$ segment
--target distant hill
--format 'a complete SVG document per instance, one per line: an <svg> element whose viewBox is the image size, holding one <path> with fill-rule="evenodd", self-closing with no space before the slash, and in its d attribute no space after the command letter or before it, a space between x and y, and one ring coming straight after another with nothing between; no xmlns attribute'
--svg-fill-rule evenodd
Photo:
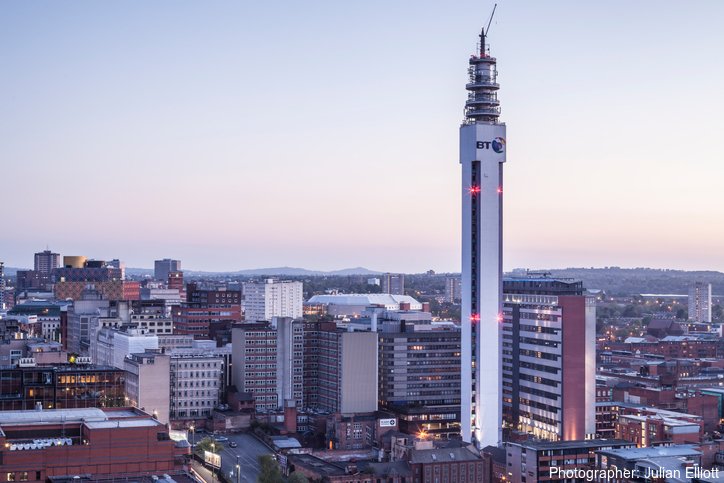
<svg viewBox="0 0 724 483"><path fill-rule="evenodd" d="M601 289L612 294L630 295L639 294L688 294L688 289L691 284L698 281L712 283L712 294L724 296L724 273L715 271L689 271L664 269L606 267L602 268L576 268L535 270L536 272L543 271L551 272L553 276L574 278L582 280L586 288L593 289Z"/></svg>
<svg viewBox="0 0 724 483"><path fill-rule="evenodd" d="M350 268L331 271L318 271L301 268L289 267L275 267L272 268L248 269L244 270L220 272L184 270L184 274L191 277L196 276L225 276L229 277L238 276L337 276L360 275L375 275L383 272L374 271L361 267ZM126 268L126 274L133 276L153 276L153 270L142 268Z"/></svg>
<svg viewBox="0 0 724 483"><path fill-rule="evenodd" d="M27 268L10 267L6 266L4 268L4 274L7 276L15 276L17 272L18 271L27 270L31 270Z"/></svg>

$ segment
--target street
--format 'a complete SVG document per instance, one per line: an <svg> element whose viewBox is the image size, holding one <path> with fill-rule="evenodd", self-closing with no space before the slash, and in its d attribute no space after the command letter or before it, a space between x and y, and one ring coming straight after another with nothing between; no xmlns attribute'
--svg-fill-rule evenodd
<svg viewBox="0 0 724 483"><path fill-rule="evenodd" d="M237 455L240 468L239 483L256 483L260 471L260 467L258 461L259 456L267 454L273 454L271 450L253 436L245 433L237 434L224 434L230 440L222 442L224 449L220 452L221 456L222 472L234 482L236 482L235 468L237 461ZM232 440L238 444L237 448L232 448L228 445Z"/></svg>

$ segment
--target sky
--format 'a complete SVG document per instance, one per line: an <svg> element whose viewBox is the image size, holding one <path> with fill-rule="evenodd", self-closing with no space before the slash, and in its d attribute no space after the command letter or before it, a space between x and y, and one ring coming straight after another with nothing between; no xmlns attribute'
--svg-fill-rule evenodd
<svg viewBox="0 0 724 483"><path fill-rule="evenodd" d="M14 1L0 2L0 191L4 203L0 223L0 258L9 266L32 267L32 254L47 247L62 254L124 260L129 267L151 267L154 258L179 258L185 269L220 271L281 266L328 270L359 266L382 271L460 271L460 166L458 162L458 132L464 104L467 61L492 8L492 1L185 1ZM507 125L507 162L505 168L504 269L613 266L724 270L724 99L723 80L724 1L500 1L489 33L491 52L498 60L502 119Z"/></svg>

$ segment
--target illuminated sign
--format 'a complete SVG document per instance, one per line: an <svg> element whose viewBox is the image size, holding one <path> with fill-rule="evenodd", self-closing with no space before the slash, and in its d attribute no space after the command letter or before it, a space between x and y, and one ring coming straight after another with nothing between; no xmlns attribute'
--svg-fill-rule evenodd
<svg viewBox="0 0 724 483"><path fill-rule="evenodd" d="M205 463L217 469L221 467L221 455L207 451L204 451L204 459Z"/></svg>
<svg viewBox="0 0 724 483"><path fill-rule="evenodd" d="M380 427L395 427L396 425L396 419L394 418L391 418L387 419L380 419L379 422Z"/></svg>

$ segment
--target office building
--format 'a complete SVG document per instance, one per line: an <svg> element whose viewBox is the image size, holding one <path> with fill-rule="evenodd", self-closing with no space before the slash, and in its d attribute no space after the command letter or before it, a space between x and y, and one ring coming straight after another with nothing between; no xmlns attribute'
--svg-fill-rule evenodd
<svg viewBox="0 0 724 483"><path fill-rule="evenodd" d="M125 405L125 371L113 367L79 363L71 364L62 364L51 366L36 366L33 362L16 366L0 366L0 411L35 409L39 403L42 408L52 409L102 407L119 407Z"/></svg>
<svg viewBox="0 0 724 483"><path fill-rule="evenodd" d="M169 277L169 272L177 272L181 271L181 260L163 259L161 260L156 260L154 263L154 278L158 281L167 282Z"/></svg>
<svg viewBox="0 0 724 483"><path fill-rule="evenodd" d="M595 435L595 299L585 295L582 282L569 279L530 276L503 280L504 297L502 362L504 422L511 430L530 434L537 438L551 441L566 440L581 440Z"/></svg>
<svg viewBox="0 0 724 483"><path fill-rule="evenodd" d="M232 327L233 362L232 381L240 393L252 393L258 411L275 411L282 407L286 400L294 400L298 408L303 404L303 327L302 322L287 318L275 318L273 322L246 323Z"/></svg>
<svg viewBox="0 0 724 483"><path fill-rule="evenodd" d="M38 272L34 270L18 270L16 273L16 286L19 292L28 291L46 291L50 289L50 277L43 276Z"/></svg>
<svg viewBox="0 0 724 483"><path fill-rule="evenodd" d="M433 324L429 313L419 312L389 312L379 316L378 322L382 329L379 335L379 407L396 414L399 420L400 431L410 434L423 434L433 438L444 439L460 437L460 327Z"/></svg>
<svg viewBox="0 0 724 483"><path fill-rule="evenodd" d="M352 332L337 328L334 324L324 323L310 323L305 326L305 372L304 386L306 405L312 408L345 415L376 412L378 405L378 362L377 358L378 344L378 334L374 332Z"/></svg>
<svg viewBox="0 0 724 483"><path fill-rule="evenodd" d="M400 295L405 295L405 278L404 274L396 274L386 273L381 276L381 280L382 292L387 294Z"/></svg>
<svg viewBox="0 0 724 483"><path fill-rule="evenodd" d="M302 282L270 279L260 281L244 282L243 287L244 299L243 303L245 320L249 322L269 321L274 317L289 317L293 319L303 318L303 286Z"/></svg>
<svg viewBox="0 0 724 483"><path fill-rule="evenodd" d="M8 311L8 317L36 317L37 322L41 327L39 335L48 340L57 341L61 341L60 334L61 310L69 306L69 302L40 300L29 300L21 304L18 304Z"/></svg>
<svg viewBox="0 0 724 483"><path fill-rule="evenodd" d="M46 291L51 289L51 273L60 266L60 255L47 250L40 252L34 254L34 270L19 270L16 275L17 279L17 287L19 291L38 290Z"/></svg>
<svg viewBox="0 0 724 483"><path fill-rule="evenodd" d="M187 301L173 307L172 316L174 327L174 333L192 335L198 339L215 339L220 332L228 332L233 324L241 321L241 291L221 290L207 290L199 289L195 284L189 283L187 291Z"/></svg>
<svg viewBox="0 0 724 483"><path fill-rule="evenodd" d="M631 448L635 446L628 441L612 439L593 439L588 440L552 442L539 440L531 440L523 442L505 442L505 449L507 456L507 463L508 481L512 482L567 481L584 481L580 478L571 478L557 473L557 469L576 470L589 470L595 468L597 452L606 450Z"/></svg>
<svg viewBox="0 0 724 483"><path fill-rule="evenodd" d="M708 323L712 323L712 287L710 283L696 282L689 287L688 304L688 316L690 320L697 322Z"/></svg>
<svg viewBox="0 0 724 483"><path fill-rule="evenodd" d="M65 344L68 351L72 353L83 354L88 352L92 330L98 325L98 319L103 316L110 316L110 302L102 297L101 293L92 286L88 286L83 290L81 294L68 309L67 314L67 339Z"/></svg>
<svg viewBox="0 0 724 483"><path fill-rule="evenodd" d="M126 387L127 405L139 408L154 416L160 422L164 424L169 423L170 407L170 356L158 350L147 350L140 353L131 353L124 360L123 368L126 372Z"/></svg>
<svg viewBox="0 0 724 483"><path fill-rule="evenodd" d="M276 383L280 406L286 401L294 401L296 407L303 407L303 373L304 327L302 320L297 320L287 317L274 317L271 324L276 327L277 337Z"/></svg>
<svg viewBox="0 0 724 483"><path fill-rule="evenodd" d="M71 409L3 412L0 422L0 465L3 481L16 482L77 481L110 481L114 478L121 480L143 481L145 476L153 474L177 473L182 470L185 458L190 452L188 445L180 444L170 439L168 429L148 414L132 408L114 409L89 408L85 409Z"/></svg>
<svg viewBox="0 0 724 483"><path fill-rule="evenodd" d="M369 307L381 307L388 311L401 310L423 310L423 304L410 296L403 295L381 294L327 294L323 295L313 295L305 304L306 307L318 307L327 314L334 317L358 317L364 313Z"/></svg>
<svg viewBox="0 0 724 483"><path fill-rule="evenodd" d="M173 320L171 316L171 307L167 305L165 301L156 299L152 300L143 300L123 301L117 302L120 311L123 315L124 323L139 330L144 334L168 335L173 333Z"/></svg>
<svg viewBox="0 0 724 483"><path fill-rule="evenodd" d="M153 287L142 287L140 290L140 300L152 300L163 301L166 306L170 307L174 305L180 305L186 299L178 289L172 289Z"/></svg>
<svg viewBox="0 0 724 483"><path fill-rule="evenodd" d="M92 360L95 364L107 365L121 369L125 368L125 360L129 354L136 353L142 353L148 350L158 349L158 337L152 334L143 333L140 329L126 326L119 328L106 327L96 331L91 339L89 352Z"/></svg>
<svg viewBox="0 0 724 483"><path fill-rule="evenodd" d="M224 392L224 373L225 357L221 351L231 352L231 348L212 348L196 347L194 348L181 348L170 351L170 399L169 418L173 420L204 419L209 416L214 408L221 403Z"/></svg>
<svg viewBox="0 0 724 483"><path fill-rule="evenodd" d="M58 253L54 253L49 250L45 250L34 254L34 271L49 277L53 269L59 268L60 264L60 256Z"/></svg>
<svg viewBox="0 0 724 483"><path fill-rule="evenodd" d="M612 481L621 482L625 481L668 482L690 482L694 481L704 483L721 481L721 471L702 470L702 453L697 445L674 445L665 446L638 448L633 447L602 449L596 455L595 469L600 470L616 469L619 473L626 471L634 476L627 478L611 479L602 477L595 480L602 483ZM699 477L693 479L695 474Z"/></svg>
<svg viewBox="0 0 724 483"><path fill-rule="evenodd" d="M184 293L184 277L182 271L172 271L169 272L167 281L166 285L168 289L175 289L180 293Z"/></svg>
<svg viewBox="0 0 724 483"><path fill-rule="evenodd" d="M501 440L501 413L500 321L502 316L502 224L503 164L506 160L506 126L499 122L500 109L497 94L498 89L496 59L488 54L484 29L480 36L479 51L469 58L468 100L465 105L465 116L460 129L460 162L462 166L461 196L462 200L462 290L461 297L462 347L461 434L464 442L473 442L480 448L490 445L496 446Z"/></svg>

